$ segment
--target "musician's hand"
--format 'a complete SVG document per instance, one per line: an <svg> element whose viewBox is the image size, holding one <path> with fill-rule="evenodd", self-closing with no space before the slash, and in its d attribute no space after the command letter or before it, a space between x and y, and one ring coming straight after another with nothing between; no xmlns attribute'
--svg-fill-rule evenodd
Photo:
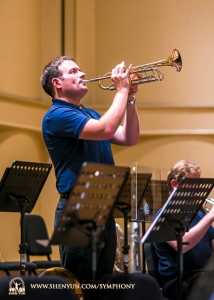
<svg viewBox="0 0 214 300"><path fill-rule="evenodd" d="M139 85L137 84L133 84L135 85L130 85L128 96L128 101L132 100L134 95L138 92L139 88ZM140 78L141 75L136 73L137 74L131 74L130 77L131 80L136 79L136 80Z"/></svg>
<svg viewBox="0 0 214 300"><path fill-rule="evenodd" d="M116 88L117 92L118 91L124 88L128 88L128 90L130 85L129 80L129 76L130 70L132 66L131 64L128 68L125 68L125 64L123 60L122 63L118 64L112 71L111 76L113 83Z"/></svg>

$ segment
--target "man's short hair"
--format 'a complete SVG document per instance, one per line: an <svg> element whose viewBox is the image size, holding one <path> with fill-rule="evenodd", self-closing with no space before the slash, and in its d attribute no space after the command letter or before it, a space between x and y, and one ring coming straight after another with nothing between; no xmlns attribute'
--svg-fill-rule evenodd
<svg viewBox="0 0 214 300"><path fill-rule="evenodd" d="M40 82L45 92L53 98L54 98L54 91L52 83L52 79L55 78L62 78L62 73L59 69L59 66L66 60L70 60L74 61L74 59L70 56L61 56L54 59L46 65L43 71L43 73L41 77Z"/></svg>
<svg viewBox="0 0 214 300"><path fill-rule="evenodd" d="M179 184L181 181L183 177L185 177L186 174L197 173L200 175L201 174L201 170L199 166L188 160L183 160L185 159L178 161L169 171L167 175L167 181L168 187L170 191L172 190L171 183L172 180L174 179Z"/></svg>

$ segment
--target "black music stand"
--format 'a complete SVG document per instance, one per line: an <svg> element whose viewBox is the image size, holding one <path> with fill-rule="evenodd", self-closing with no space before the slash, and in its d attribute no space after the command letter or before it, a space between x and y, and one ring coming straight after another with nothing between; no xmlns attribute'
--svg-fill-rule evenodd
<svg viewBox="0 0 214 300"><path fill-rule="evenodd" d="M119 218L123 217L124 221L124 242L123 249L122 253L124 254L124 273L128 273L129 265L128 267L129 261L129 256L128 258L130 246L128 243L128 219L133 218L137 219L137 212L141 204L142 198L143 200L143 195L149 182L152 175L151 173L134 173L130 174L125 183L125 185L120 195L115 208L115 218ZM132 189L135 189L137 195L136 199L132 200Z"/></svg>
<svg viewBox="0 0 214 300"><path fill-rule="evenodd" d="M183 261L182 244L183 246L182 238L189 227L191 223L202 206L205 200L213 188L214 184L214 179L210 178L184 178L179 185L178 188L175 188L170 195L167 201L159 213L154 221L141 240L141 243L153 242L163 242L175 240L177 241L177 250L178 284L178 300L181 300L182 287L183 269Z"/></svg>
<svg viewBox="0 0 214 300"><path fill-rule="evenodd" d="M25 275L26 263L26 254L27 244L25 243L24 224L25 213L27 212L30 213L34 207L47 178L52 167L52 165L50 164L18 161L14 161L11 167L6 169L1 181L0 190L0 212L19 212L21 215L20 225L21 229L21 244L19 245L20 261L20 275Z"/></svg>
<svg viewBox="0 0 214 300"><path fill-rule="evenodd" d="M58 223L52 236L49 244L54 245L73 245L77 246L84 245L90 245L91 253L92 282L95 282L96 275L97 255L97 248L102 246L102 234L107 222L110 217L122 188L127 178L131 168L124 167L120 167L102 164L84 163L75 184L70 193Z"/></svg>

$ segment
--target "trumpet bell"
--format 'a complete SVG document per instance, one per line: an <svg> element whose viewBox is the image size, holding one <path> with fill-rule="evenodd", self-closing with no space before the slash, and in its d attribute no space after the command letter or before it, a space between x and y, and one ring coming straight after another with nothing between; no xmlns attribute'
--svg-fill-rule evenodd
<svg viewBox="0 0 214 300"><path fill-rule="evenodd" d="M168 56L168 60L169 64L170 65L178 72L180 72L182 68L182 59L180 54L178 50L176 49L174 49L171 54L169 58Z"/></svg>
<svg viewBox="0 0 214 300"><path fill-rule="evenodd" d="M64 268L58 267L54 267L46 270L39 275L39 277L48 276L59 276L65 279L68 283L72 284L73 290L75 295L78 300L84 300L84 295L80 284L78 280L74 275L73 273L72 273L68 270Z"/></svg>
<svg viewBox="0 0 214 300"><path fill-rule="evenodd" d="M135 72L134 73L142 71L143 72L144 70L147 71L149 67L153 67L154 69L157 67L167 66L171 66L178 72L180 72L182 69L182 59L180 54L178 50L176 49L174 49L171 53L169 57L163 60L142 65L134 67L131 69Z"/></svg>

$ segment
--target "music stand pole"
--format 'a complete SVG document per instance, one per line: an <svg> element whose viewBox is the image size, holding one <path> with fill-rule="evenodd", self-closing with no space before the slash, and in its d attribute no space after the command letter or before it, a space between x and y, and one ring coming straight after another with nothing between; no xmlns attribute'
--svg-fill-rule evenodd
<svg viewBox="0 0 214 300"><path fill-rule="evenodd" d="M91 260L92 276L92 283L95 283L97 267L96 268L97 264L97 248L96 244L97 236L96 231L92 231L91 236L91 242L90 240L91 246Z"/></svg>
<svg viewBox="0 0 214 300"><path fill-rule="evenodd" d="M182 238L185 233L185 229L183 232L182 227L180 232L179 230L179 233L177 237L177 249L178 253L177 257L178 261L177 263L178 267L178 299L181 300L182 298L182 292L181 294L182 288L183 270L183 251L182 253L183 240Z"/></svg>
<svg viewBox="0 0 214 300"><path fill-rule="evenodd" d="M25 213L28 200L29 199L23 199L23 201L21 200L19 201L21 209L20 210L21 218L20 216L21 240L21 244L19 245L20 261L20 275L24 276L26 271L26 261L27 261L26 257L26 253L28 246L26 242L25 241L25 232L24 228L25 218Z"/></svg>
<svg viewBox="0 0 214 300"><path fill-rule="evenodd" d="M91 265L90 265L92 273L92 283L95 283L96 279L97 267L97 250L100 244L100 248L102 245L102 243L98 244L97 241L99 241L99 229L93 221L88 222L88 224L91 223L92 225L92 227L88 227L86 228L80 224L82 223L78 221L74 218L70 217L70 225L73 224L79 230L88 237L89 241L89 246L91 253Z"/></svg>
<svg viewBox="0 0 214 300"><path fill-rule="evenodd" d="M142 273L145 274L146 272L146 263L145 252L142 244L142 260L143 264L142 269ZM146 231L146 227L145 224L146 226L145 222L142 222L142 235L143 237Z"/></svg>
<svg viewBox="0 0 214 300"><path fill-rule="evenodd" d="M178 277L177 285L178 295L177 299L180 300L182 300L182 289L183 271L183 249L182 249L184 244L189 244L187 243L183 243L183 237L186 231L186 229L181 222L180 227L179 227L174 230L171 226L171 229L174 233L176 238L177 244L177 279Z"/></svg>
<svg viewBox="0 0 214 300"><path fill-rule="evenodd" d="M104 247L104 243L101 242L103 241L99 241L99 237L100 233L99 232L99 228L95 228L91 233L90 236L91 236L89 244L91 244L91 260L92 278L92 283L94 283L96 282L97 268L97 252L98 248L102 248Z"/></svg>
<svg viewBox="0 0 214 300"><path fill-rule="evenodd" d="M122 204L120 203L121 206L118 205L117 208L119 210L123 213L124 225L124 242L123 249L122 253L124 254L124 259L123 263L124 267L124 273L128 273L129 267L129 255L130 245L128 243L128 215L131 210L131 209L130 205L126 205L126 203L124 207L122 207Z"/></svg>

